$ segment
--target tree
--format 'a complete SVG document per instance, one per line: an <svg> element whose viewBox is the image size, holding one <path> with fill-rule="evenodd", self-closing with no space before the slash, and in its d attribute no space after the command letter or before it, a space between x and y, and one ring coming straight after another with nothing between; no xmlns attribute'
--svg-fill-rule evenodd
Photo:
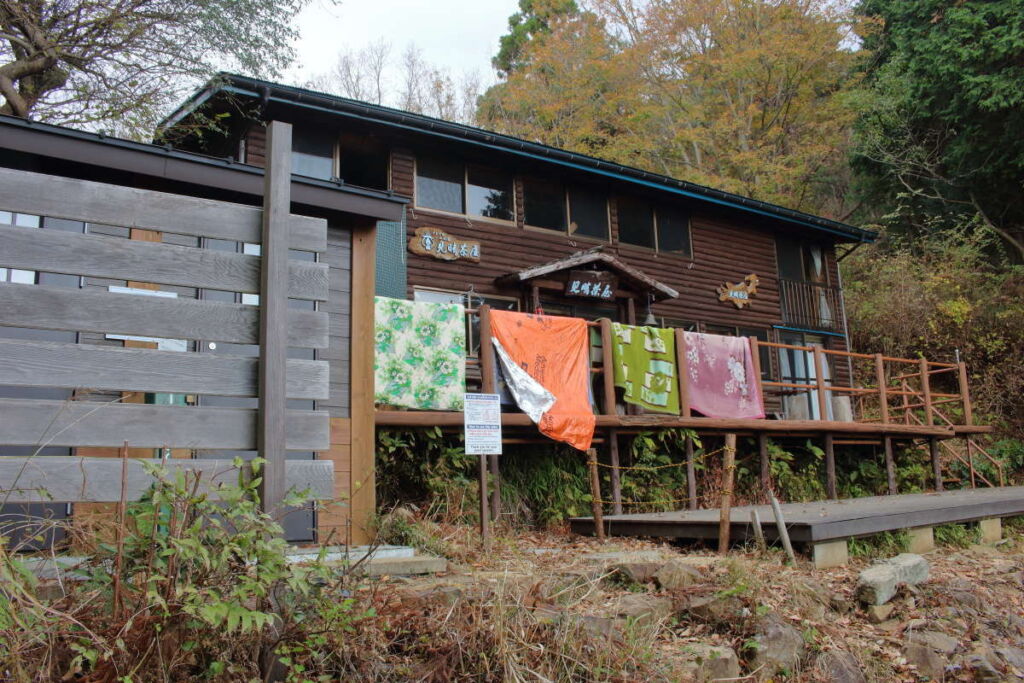
<svg viewBox="0 0 1024 683"><path fill-rule="evenodd" d="M863 44L873 53L867 71L873 104L858 120L857 165L866 178L871 196L889 206L899 206L898 223L917 232L959 228L971 222L997 233L1014 261L1024 262L1024 135L1024 30L1024 0L863 0L860 8L867 18Z"/></svg>
<svg viewBox="0 0 1024 683"><path fill-rule="evenodd" d="M298 35L289 23L308 0L0 0L0 94L5 100L0 112L74 125L99 125L129 133L146 134L160 117L198 83L220 70L236 70L263 77L275 77L293 58L292 40Z"/></svg>
<svg viewBox="0 0 1024 683"><path fill-rule="evenodd" d="M520 11L510 16L508 21L509 33L501 37L499 52L491 62L501 77L506 77L514 71L524 66L524 49L536 37L550 32L550 22L557 17L574 16L580 12L575 0L520 0L519 5Z"/></svg>

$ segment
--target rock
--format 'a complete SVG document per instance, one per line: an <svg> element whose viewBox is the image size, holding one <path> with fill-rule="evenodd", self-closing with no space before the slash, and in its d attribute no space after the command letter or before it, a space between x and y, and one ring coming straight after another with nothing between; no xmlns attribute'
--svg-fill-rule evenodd
<svg viewBox="0 0 1024 683"><path fill-rule="evenodd" d="M830 650L819 657L819 669L826 679L832 683L866 683L866 678L858 661L851 653L839 650Z"/></svg>
<svg viewBox="0 0 1024 683"><path fill-rule="evenodd" d="M833 593L829 600L829 605L833 611L842 614L846 614L852 611L854 607L854 602L849 599L844 595L839 593Z"/></svg>
<svg viewBox="0 0 1024 683"><path fill-rule="evenodd" d="M967 669L971 671L973 675L973 680L977 683L999 683L1005 679L990 661L987 656L979 652L975 652L968 656L965 661Z"/></svg>
<svg viewBox="0 0 1024 683"><path fill-rule="evenodd" d="M754 639L758 649L752 660L751 669L763 668L769 674L785 669L790 672L794 671L804 652L805 643L800 632L792 626L777 617L771 616L761 621Z"/></svg>
<svg viewBox="0 0 1024 683"><path fill-rule="evenodd" d="M694 617L712 624L733 624L743 616L743 604L738 598L731 596L726 597L720 596L707 596L691 599L685 607L685 611Z"/></svg>
<svg viewBox="0 0 1024 683"><path fill-rule="evenodd" d="M698 665L696 680L701 681L710 681L722 679L734 679L740 677L740 667L737 655L732 648L701 643L694 643L683 646L684 654Z"/></svg>
<svg viewBox="0 0 1024 683"><path fill-rule="evenodd" d="M628 594L621 597L615 608L615 617L626 619L633 623L646 625L656 623L665 620L673 614L673 603L671 598L644 594Z"/></svg>
<svg viewBox="0 0 1024 683"><path fill-rule="evenodd" d="M676 590L705 581L702 572L687 564L674 559L668 561L654 574L654 578L661 589L668 590Z"/></svg>
<svg viewBox="0 0 1024 683"><path fill-rule="evenodd" d="M617 625L614 619L592 615L583 615L578 621L584 629L593 635L599 637L610 638L617 633Z"/></svg>
<svg viewBox="0 0 1024 683"><path fill-rule="evenodd" d="M917 642L910 642L905 645L903 653L908 663L916 667L919 676L926 676L937 681L943 680L945 671L945 659L935 652L932 648Z"/></svg>
<svg viewBox="0 0 1024 683"><path fill-rule="evenodd" d="M956 639L944 633L936 631L919 631L909 633L907 637L908 641L924 645L936 651L945 655L952 654L957 648L959 644Z"/></svg>
<svg viewBox="0 0 1024 683"><path fill-rule="evenodd" d="M980 610L984 608L984 600L976 593L956 590L948 593L950 599L960 605L975 610Z"/></svg>
<svg viewBox="0 0 1024 683"><path fill-rule="evenodd" d="M620 577L628 582L639 584L645 584L653 581L656 573L663 565L659 562L625 562L613 565L608 568L611 578Z"/></svg>
<svg viewBox="0 0 1024 683"><path fill-rule="evenodd" d="M891 604L886 604L884 605L869 605L866 611L868 619L871 623L878 624L888 620L895 608L895 606Z"/></svg>
<svg viewBox="0 0 1024 683"><path fill-rule="evenodd" d="M863 570L859 576L856 591L857 598L865 604L882 605L889 601L896 593L898 586L905 584L913 585L927 581L929 573L929 566L927 560L919 555L904 553Z"/></svg>
<svg viewBox="0 0 1024 683"><path fill-rule="evenodd" d="M1024 649L1008 647L996 649L996 653L1006 665L1015 669L1024 674Z"/></svg>
<svg viewBox="0 0 1024 683"><path fill-rule="evenodd" d="M581 558L584 562L597 564L608 565L637 562L638 563L662 563L664 559L662 552L654 550L648 550L644 551L628 551L592 553L584 554Z"/></svg>

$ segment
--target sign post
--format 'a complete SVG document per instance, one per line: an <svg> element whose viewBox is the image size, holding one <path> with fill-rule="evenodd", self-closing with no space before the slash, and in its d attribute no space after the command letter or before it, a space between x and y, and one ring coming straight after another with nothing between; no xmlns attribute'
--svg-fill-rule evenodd
<svg viewBox="0 0 1024 683"><path fill-rule="evenodd" d="M486 458L490 455L500 455L502 451L501 434L501 418L500 395L493 393L465 393L464 398L464 442L466 455L479 455L480 463L479 473L480 477L480 527L485 549L489 549L489 508L487 492L487 479Z"/></svg>

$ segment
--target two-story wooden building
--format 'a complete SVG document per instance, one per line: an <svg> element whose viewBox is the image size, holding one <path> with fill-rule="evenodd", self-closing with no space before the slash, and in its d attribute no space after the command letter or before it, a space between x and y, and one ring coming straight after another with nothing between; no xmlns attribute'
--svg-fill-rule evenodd
<svg viewBox="0 0 1024 683"><path fill-rule="evenodd" d="M956 364L933 364L921 370L917 361L850 354L839 262L853 247L877 238L870 230L545 145L403 111L236 75L221 75L166 119L162 139L178 148L259 166L264 163L264 121L279 120L294 124L294 173L308 177L383 191L408 199L403 221L377 223L375 278L377 294L420 301L458 301L469 309L469 384L479 383L480 330L474 312L482 307L598 319L749 337L755 340L768 418L747 432L822 433L824 424L843 430L940 438L956 432L933 415L931 401L944 396L968 405ZM376 412L377 425L461 424L461 415ZM648 426L641 414L607 407L597 427ZM352 489L372 483L372 453L351 453ZM877 386L854 387L855 363L877 364ZM345 273L353 253L348 244L335 244L326 259ZM954 390L928 392L929 376L950 373ZM351 419L357 407L339 399L327 406L338 420ZM910 387L911 375L885 366L898 361L920 372L921 386ZM507 417L511 428L531 426L520 414ZM892 418L894 398L905 412L900 419ZM692 425L688 412L670 425ZM344 348L331 363L349 362ZM350 286L339 277L332 287Z"/></svg>

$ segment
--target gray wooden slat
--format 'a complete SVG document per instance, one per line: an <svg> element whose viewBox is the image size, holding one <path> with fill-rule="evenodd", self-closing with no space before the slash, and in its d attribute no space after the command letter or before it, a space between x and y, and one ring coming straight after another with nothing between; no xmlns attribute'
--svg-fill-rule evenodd
<svg viewBox="0 0 1024 683"><path fill-rule="evenodd" d="M259 308L254 306L187 299L139 295L11 283L0 283L0 325L45 329L252 344L259 342ZM287 311L288 319L285 331L290 346L309 348L325 348L329 342L328 332L329 322L327 313L292 309Z"/></svg>
<svg viewBox="0 0 1024 683"><path fill-rule="evenodd" d="M104 402L0 399L0 444L25 446L102 447L119 447L126 441L133 447L256 450L256 409L164 406ZM286 441L288 451L324 451L330 448L329 417L328 412L289 410L286 415Z"/></svg>
<svg viewBox="0 0 1024 683"><path fill-rule="evenodd" d="M255 396L257 391L257 359L249 357L167 351L110 348L80 344L63 344L0 339L0 385L76 388L98 390L154 392L238 396ZM328 397L328 363L320 361L289 359L287 363L287 390L289 398L324 399Z"/></svg>
<svg viewBox="0 0 1024 683"><path fill-rule="evenodd" d="M259 293L260 256L256 256L97 235L87 235L61 231L0 225L0 267L8 267L85 276L247 293ZM328 264L296 260L289 260L288 265L288 296L295 299L324 300L328 298Z"/></svg>
<svg viewBox="0 0 1024 683"><path fill-rule="evenodd" d="M101 458L66 456L41 456L32 458L18 457L0 457L0 495L9 503L58 502L115 502L120 500L122 484L122 462L120 458ZM285 484L288 490L309 491L311 498L317 500L333 500L334 462L329 460L290 460L285 464ZM200 489L216 499L218 485L236 486L239 474L229 459L168 459L160 466L170 477L174 471L185 470L202 474ZM126 497L130 500L138 499L150 489L155 479L145 471L143 463L155 461L129 458L126 464Z"/></svg>
<svg viewBox="0 0 1024 683"><path fill-rule="evenodd" d="M0 210L10 211L96 223L147 229L251 243L260 243L262 208L199 198L9 169L0 169ZM326 220L292 214L289 218L290 232L288 244L292 249L321 252L326 250Z"/></svg>

